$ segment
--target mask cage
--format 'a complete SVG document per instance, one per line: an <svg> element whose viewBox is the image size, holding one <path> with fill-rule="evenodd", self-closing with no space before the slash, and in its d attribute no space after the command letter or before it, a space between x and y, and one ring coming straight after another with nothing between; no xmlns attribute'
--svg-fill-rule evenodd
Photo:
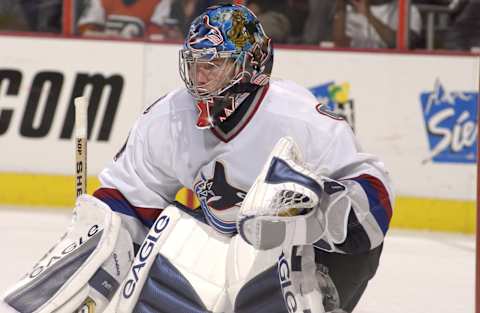
<svg viewBox="0 0 480 313"><path fill-rule="evenodd" d="M201 100L218 96L242 80L246 72L245 69L245 58L243 52L227 51L218 51L214 48L210 48L208 49L197 50L191 49L182 49L179 53L179 69L180 75L188 90L196 99ZM230 81L212 90L208 90L211 85L208 84L215 84L219 82L213 81L200 85L197 82L197 66L201 64L203 66L211 66L213 70L217 69L227 63L230 59L234 65L234 74ZM215 60L219 60L221 59L225 61L219 65L212 62Z"/></svg>

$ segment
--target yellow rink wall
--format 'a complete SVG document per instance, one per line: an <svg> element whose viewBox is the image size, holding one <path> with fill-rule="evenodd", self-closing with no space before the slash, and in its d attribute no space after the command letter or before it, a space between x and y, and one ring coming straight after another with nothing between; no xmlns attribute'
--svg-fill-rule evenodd
<svg viewBox="0 0 480 313"><path fill-rule="evenodd" d="M399 228L467 233L474 233L475 227L476 206L474 201L461 201L399 196L395 201L392 228ZM74 206L75 189L74 176L21 174L13 173L0 173L0 205L7 205L35 207L48 207L69 208ZM177 200L191 207L198 207L198 201L185 189L181 189L177 195ZM99 185L98 179L94 177L89 177L88 184L88 191L90 195Z"/></svg>

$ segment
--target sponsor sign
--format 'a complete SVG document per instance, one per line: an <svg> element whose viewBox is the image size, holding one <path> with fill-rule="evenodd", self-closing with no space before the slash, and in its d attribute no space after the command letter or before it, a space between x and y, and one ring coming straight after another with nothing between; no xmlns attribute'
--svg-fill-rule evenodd
<svg viewBox="0 0 480 313"><path fill-rule="evenodd" d="M378 53L365 53L337 51L306 51L277 49L275 57L273 76L294 81L307 88L334 113L344 116L351 123L363 151L378 156L390 173L397 196L419 197L436 199L471 200L476 199L476 151L474 134L476 130L476 103L478 99L480 59L477 55L441 55ZM435 103L430 110L425 110L428 98ZM353 105L342 108L339 104L349 102ZM350 109L353 114L347 114Z"/></svg>
<svg viewBox="0 0 480 313"><path fill-rule="evenodd" d="M0 144L9 149L2 149L2 161L0 165L0 171L59 174L74 174L75 143L73 139L74 127L74 98L84 95L89 98L88 116L89 164L90 175L94 175L110 161L125 139L129 129L143 106L142 89L141 83L143 74L142 59L142 43L96 41L82 40L2 37L2 49L0 49ZM134 59L139 62L121 62L128 59Z"/></svg>
<svg viewBox="0 0 480 313"><path fill-rule="evenodd" d="M420 97L424 121L429 145L430 153L425 162L431 161L441 163L476 163L477 159L477 138L478 130L477 115L478 91L472 90L449 91L446 87L442 85L441 81L437 80L432 90L426 91L421 93Z"/></svg>
<svg viewBox="0 0 480 313"><path fill-rule="evenodd" d="M476 158L476 105L478 94L480 61L478 56L459 56L295 50L291 49L276 49L273 78L290 79L307 88L334 113L344 117L354 129L363 150L379 156L391 173L397 195L475 200ZM176 44L40 38L3 36L0 54L0 145L2 149L0 172L73 175L74 171L75 144L73 140L73 99L78 95L91 96L91 106L89 110L89 150L88 161L89 175L95 175L109 163L122 146L135 119L143 109L164 94L183 85L178 73L178 52L181 46Z"/></svg>

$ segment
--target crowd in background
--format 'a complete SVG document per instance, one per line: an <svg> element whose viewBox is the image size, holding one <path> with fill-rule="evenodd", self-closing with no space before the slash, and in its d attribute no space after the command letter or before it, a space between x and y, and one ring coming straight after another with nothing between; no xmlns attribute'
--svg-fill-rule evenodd
<svg viewBox="0 0 480 313"><path fill-rule="evenodd" d="M276 44L307 45L317 45L325 47L366 48L396 48L397 42L398 10L397 0L246 0L242 2L254 12L262 23L266 32ZM188 30L189 23L210 5L233 1L197 0L75 0L73 17L75 24L74 31L75 35L115 38L147 38L151 40L181 41ZM442 49L467 51L480 49L480 0L410 0L408 43L410 49ZM19 31L53 33L62 33L63 0L0 0L0 31Z"/></svg>

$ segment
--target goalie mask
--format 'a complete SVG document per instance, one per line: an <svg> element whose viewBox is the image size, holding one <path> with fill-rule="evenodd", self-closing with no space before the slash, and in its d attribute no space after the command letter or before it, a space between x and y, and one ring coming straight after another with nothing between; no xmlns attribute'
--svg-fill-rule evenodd
<svg viewBox="0 0 480 313"><path fill-rule="evenodd" d="M183 48L180 52L180 75L190 93L198 102L199 115L196 127L203 128L210 128L222 122L229 117L246 97L260 87L268 84L273 63L273 52L270 39L264 32L256 16L244 6L236 5L220 5L209 8L192 22Z"/></svg>

